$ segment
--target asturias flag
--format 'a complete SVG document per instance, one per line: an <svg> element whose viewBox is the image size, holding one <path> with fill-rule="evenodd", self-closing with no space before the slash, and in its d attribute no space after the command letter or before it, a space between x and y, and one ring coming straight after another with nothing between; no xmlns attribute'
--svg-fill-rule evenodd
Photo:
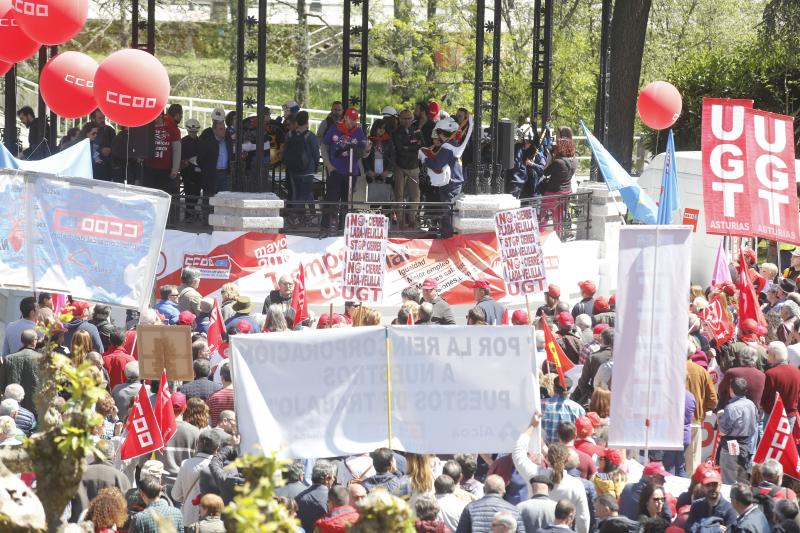
<svg viewBox="0 0 800 533"><path fill-rule="evenodd" d="M677 175L673 130L669 129L662 178L662 183L658 207L657 222L659 224L668 225L672 223L673 212L679 208L678 198Z"/></svg>

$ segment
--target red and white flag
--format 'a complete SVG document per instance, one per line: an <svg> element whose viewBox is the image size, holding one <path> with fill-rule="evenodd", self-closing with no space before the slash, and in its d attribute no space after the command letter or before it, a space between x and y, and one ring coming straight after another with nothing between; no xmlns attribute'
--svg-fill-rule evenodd
<svg viewBox="0 0 800 533"><path fill-rule="evenodd" d="M752 460L756 463L762 463L767 459L774 459L781 463L785 474L800 480L800 463L793 433L780 395L776 392L776 400L769 418L766 424L763 436ZM797 426L797 420L794 425Z"/></svg>
<svg viewBox="0 0 800 533"><path fill-rule="evenodd" d="M414 325L414 321L413 314L410 309L407 309L408 312L407 317L406 325Z"/></svg>
<svg viewBox="0 0 800 533"><path fill-rule="evenodd" d="M706 308L698 312L698 316L703 320L707 329L720 346L732 338L734 334L734 324L729 320L721 295L717 294L712 299Z"/></svg>
<svg viewBox="0 0 800 533"><path fill-rule="evenodd" d="M304 270L302 263L300 263L298 275L294 285L291 302L291 308L294 312L294 319L293 326L297 325L309 318L305 287Z"/></svg>
<svg viewBox="0 0 800 533"><path fill-rule="evenodd" d="M167 374L165 368L162 373L156 400L155 411L155 415L157 423L160 429L164 444L166 444L175 433L177 429L175 416L171 400L171 394L169 390Z"/></svg>
<svg viewBox="0 0 800 533"><path fill-rule="evenodd" d="M751 318L755 321L766 330L767 325L766 320L760 306L751 280L749 274L749 270L744 255L743 251L740 247L739 259L738 280L736 285L739 290L738 307L738 320L741 325L745 319Z"/></svg>
<svg viewBox="0 0 800 533"><path fill-rule="evenodd" d="M207 335L207 339L209 350L212 354L220 351L220 348L223 342L224 322L217 299L214 297L214 305L210 316L210 320Z"/></svg>
<svg viewBox="0 0 800 533"><path fill-rule="evenodd" d="M570 359L566 356L561 347L556 341L543 313L540 321L540 325L544 333L545 339L545 349L547 356L547 361L555 365L561 385L566 388L565 373L572 369L574 365Z"/></svg>
<svg viewBox="0 0 800 533"><path fill-rule="evenodd" d="M126 425L127 435L120 448L120 456L122 460L129 460L159 450L164 447L164 441L146 391L146 387L142 386L139 390L138 396L130 412Z"/></svg>

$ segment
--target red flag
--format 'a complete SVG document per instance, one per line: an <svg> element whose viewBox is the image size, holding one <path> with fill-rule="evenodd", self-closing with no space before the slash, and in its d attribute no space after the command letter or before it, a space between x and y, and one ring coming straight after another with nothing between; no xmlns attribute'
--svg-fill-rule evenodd
<svg viewBox="0 0 800 533"><path fill-rule="evenodd" d="M797 450L793 436L793 431L790 427L788 418L780 395L776 392L776 400L769 418L765 427L764 434L753 458L754 463L762 463L767 459L774 459L781 463L785 474L800 480L800 463Z"/></svg>
<svg viewBox="0 0 800 533"><path fill-rule="evenodd" d="M294 311L294 321L293 325L297 325L309 318L308 311L305 289L304 270L302 263L299 263L299 272L294 285L291 302L291 307Z"/></svg>
<svg viewBox="0 0 800 533"><path fill-rule="evenodd" d="M738 277L737 286L740 292L738 300L738 319L740 325L746 319L751 318L755 320L758 324L766 329L767 324L758 302L748 271L748 267L743 252L740 246Z"/></svg>
<svg viewBox="0 0 800 533"><path fill-rule="evenodd" d="M705 322L706 327L716 341L718 346L731 339L734 334L734 325L729 319L724 307L721 295L717 294L712 299L706 308L698 312L698 316Z"/></svg>
<svg viewBox="0 0 800 533"><path fill-rule="evenodd" d="M504 308L504 309L501 321L501 325L509 325L511 324L510 319L508 308Z"/></svg>
<svg viewBox="0 0 800 533"><path fill-rule="evenodd" d="M223 342L224 323L222 315L216 298L214 298L214 306L211 313L209 325L207 333L207 340L210 353L218 352Z"/></svg>
<svg viewBox="0 0 800 533"><path fill-rule="evenodd" d="M413 313L412 313L410 309L407 309L408 313L407 316L407 320L406 325L414 325Z"/></svg>
<svg viewBox="0 0 800 533"><path fill-rule="evenodd" d="M795 444L796 445L800 445L800 424L796 423L794 424L793 431L793 436Z"/></svg>
<svg viewBox="0 0 800 533"><path fill-rule="evenodd" d="M142 386L139 390L138 396L130 412L127 423L127 435L120 449L120 456L122 460L127 460L159 450L164 447L164 441L146 391L146 387Z"/></svg>
<svg viewBox="0 0 800 533"><path fill-rule="evenodd" d="M156 420L158 425L161 430L163 441L166 444L175 433L177 429L175 416L171 401L171 394L169 390L167 374L165 368L162 373L156 400L155 413Z"/></svg>
<svg viewBox="0 0 800 533"><path fill-rule="evenodd" d="M547 355L547 361L553 363L556 367L561 385L565 388L567 387L564 373L575 367L572 361L567 358L560 346L556 341L543 314L540 321L541 327L544 332L545 340L545 348Z"/></svg>

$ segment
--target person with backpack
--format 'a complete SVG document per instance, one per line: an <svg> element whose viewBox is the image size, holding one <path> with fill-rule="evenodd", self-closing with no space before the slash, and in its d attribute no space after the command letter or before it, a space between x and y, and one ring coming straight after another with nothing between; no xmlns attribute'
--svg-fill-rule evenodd
<svg viewBox="0 0 800 533"><path fill-rule="evenodd" d="M704 471L700 480L705 496L692 503L684 531L695 533L706 531L723 531L717 526L722 525L729 529L736 520L737 512L729 501L722 497L720 490L722 482L721 474L715 469L708 469Z"/></svg>
<svg viewBox="0 0 800 533"><path fill-rule="evenodd" d="M783 475L783 467L781 463L775 459L769 458L760 465L759 470L762 480L758 485L754 486L754 494L766 495L775 500L787 500L797 502L797 494L791 489L786 487L782 487Z"/></svg>
<svg viewBox="0 0 800 533"><path fill-rule="evenodd" d="M287 173L287 179L291 180L293 187L293 193L291 201L293 212L289 219L290 224L298 225L307 222L303 218L308 215L313 216L315 212L313 191L312 190L314 177L320 157L319 143L317 137L309 131L308 126L309 116L307 111L299 111L295 117L297 125L296 129L287 134L284 145L283 154L283 160ZM308 206L308 211L303 210Z"/></svg>

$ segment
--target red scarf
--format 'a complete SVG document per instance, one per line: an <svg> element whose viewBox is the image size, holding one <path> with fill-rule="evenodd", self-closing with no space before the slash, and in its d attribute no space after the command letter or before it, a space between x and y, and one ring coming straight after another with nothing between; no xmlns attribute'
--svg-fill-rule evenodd
<svg viewBox="0 0 800 533"><path fill-rule="evenodd" d="M382 135L378 136L369 136L369 140L374 143L385 142L389 140L389 135L385 131Z"/></svg>
<svg viewBox="0 0 800 533"><path fill-rule="evenodd" d="M346 126L344 120L343 120L336 123L337 129L346 136L351 137L355 131L360 127L356 123L352 129L348 131Z"/></svg>

